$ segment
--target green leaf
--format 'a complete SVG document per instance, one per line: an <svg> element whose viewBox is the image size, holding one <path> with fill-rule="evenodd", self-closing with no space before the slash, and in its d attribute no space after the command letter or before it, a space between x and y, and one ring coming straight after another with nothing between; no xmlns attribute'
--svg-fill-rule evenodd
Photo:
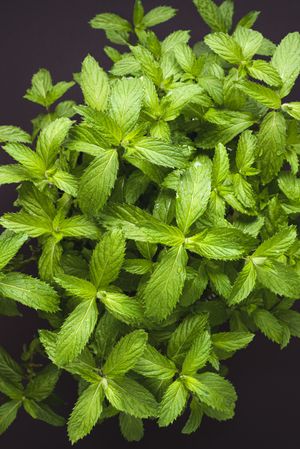
<svg viewBox="0 0 300 449"><path fill-rule="evenodd" d="M164 178L166 171L167 170L163 167L159 167L146 160L142 159L140 159L137 155L133 155L135 154L129 156L128 153L124 157L130 164L137 168L142 172L152 181L158 185L160 185L162 182Z"/></svg>
<svg viewBox="0 0 300 449"><path fill-rule="evenodd" d="M59 415L54 412L50 407L42 402L38 403L32 400L25 399L23 404L26 411L32 418L40 420L45 422L48 424L59 427L65 425L65 419Z"/></svg>
<svg viewBox="0 0 300 449"><path fill-rule="evenodd" d="M276 45L270 40L266 38L264 38L261 46L258 52L259 55L264 56L272 56L274 53L276 49Z"/></svg>
<svg viewBox="0 0 300 449"><path fill-rule="evenodd" d="M243 92L248 95L255 100L271 109L279 109L281 105L281 100L277 92L265 86L249 81L244 81L236 85Z"/></svg>
<svg viewBox="0 0 300 449"><path fill-rule="evenodd" d="M39 402L45 399L51 394L54 389L59 377L59 370L52 364L47 366L42 370L38 372L36 376L31 379L26 388L25 392L25 396L29 398L33 399Z"/></svg>
<svg viewBox="0 0 300 449"><path fill-rule="evenodd" d="M109 353L111 351L122 328L119 321L109 313L105 312L99 320L95 330L94 337L94 347L96 348L96 352L97 356L101 359L105 359Z"/></svg>
<svg viewBox="0 0 300 449"><path fill-rule="evenodd" d="M179 229L162 222L145 211L133 205L114 204L113 206L107 207L101 217L106 227L111 228L121 228L126 238L134 240L138 242L161 243L170 246L176 246L182 244L184 240L184 235Z"/></svg>
<svg viewBox="0 0 300 449"><path fill-rule="evenodd" d="M161 46L161 51L163 55L171 52L176 50L178 45L185 44L189 41L190 37L190 32L185 30L177 30L179 31L175 31L168 36L162 41Z"/></svg>
<svg viewBox="0 0 300 449"><path fill-rule="evenodd" d="M278 180L278 184L280 189L286 196L288 198L293 201L297 201L300 197L300 179L295 176L292 173L286 172L282 173L281 173Z"/></svg>
<svg viewBox="0 0 300 449"><path fill-rule="evenodd" d="M47 195L28 183L27 183L20 186L19 192L18 205L22 206L27 212L35 217L36 221L48 220L49 224L54 218L56 213L55 207L53 203L53 199Z"/></svg>
<svg viewBox="0 0 300 449"><path fill-rule="evenodd" d="M52 88L52 79L49 71L45 69L40 69L37 73L33 75L32 80L32 87L26 91L24 98L39 104L46 107L49 106L47 100L48 95Z"/></svg>
<svg viewBox="0 0 300 449"><path fill-rule="evenodd" d="M169 6L159 6L149 11L143 18L140 24L146 28L149 28L155 26L159 24L167 21L171 19L175 16L177 10Z"/></svg>
<svg viewBox="0 0 300 449"><path fill-rule="evenodd" d="M207 286L208 278L206 270L203 263L198 270L194 270L188 266L187 269L187 275L183 291L180 300L180 304L185 307L188 307L193 304L200 299L203 293Z"/></svg>
<svg viewBox="0 0 300 449"><path fill-rule="evenodd" d="M21 273L15 273L11 272L0 276L0 292L3 296L21 303L29 307L47 312L56 312L59 307L59 299L57 294L54 289L44 282Z"/></svg>
<svg viewBox="0 0 300 449"><path fill-rule="evenodd" d="M166 391L164 395L160 404L159 411L159 419L158 423L160 427L165 427L171 424L183 411L185 407L187 400L188 396L188 392L182 382L178 379L169 386Z"/></svg>
<svg viewBox="0 0 300 449"><path fill-rule="evenodd" d="M281 85L282 81L280 76L278 72L271 64L266 61L257 59L257 60L252 61L251 65L247 66L247 71L251 77L264 82L269 85L277 87Z"/></svg>
<svg viewBox="0 0 300 449"><path fill-rule="evenodd" d="M260 331L268 338L272 341L281 345L283 336L283 327L275 316L270 312L266 310L262 309L256 309L252 315L253 320Z"/></svg>
<svg viewBox="0 0 300 449"><path fill-rule="evenodd" d="M76 215L65 219L60 223L59 228L56 232L61 233L65 237L84 238L88 238L94 240L98 240L100 233L99 229L96 224L83 215Z"/></svg>
<svg viewBox="0 0 300 449"><path fill-rule="evenodd" d="M133 12L133 22L135 26L138 26L141 22L144 16L144 8L141 0L135 0Z"/></svg>
<svg viewBox="0 0 300 449"><path fill-rule="evenodd" d="M284 38L276 49L273 56L272 60L272 64L277 70L283 82L283 85L280 91L281 97L285 97L289 94L296 80L299 75L300 69L300 32L293 32L295 33L290 33Z"/></svg>
<svg viewBox="0 0 300 449"><path fill-rule="evenodd" d="M229 303L230 305L234 305L239 303L246 299L255 287L256 281L257 276L254 264L250 260L244 267L235 280L230 294Z"/></svg>
<svg viewBox="0 0 300 449"><path fill-rule="evenodd" d="M259 282L265 287L270 290L276 294L290 298L298 299L300 294L300 276L297 272L293 267L274 260L267 260L262 264L257 264L254 257L253 262L255 263Z"/></svg>
<svg viewBox="0 0 300 449"><path fill-rule="evenodd" d="M216 53L223 59L232 64L239 64L243 59L243 53L242 49L239 44L235 41L233 37L225 33L221 32L217 32L212 34L207 35L204 39L204 41L209 47L212 50Z"/></svg>
<svg viewBox="0 0 300 449"><path fill-rule="evenodd" d="M73 409L68 421L68 435L70 440L73 444L88 435L96 424L101 414L103 408L102 403L104 398L104 394L102 384L98 383L99 384L93 384L87 387L80 396Z"/></svg>
<svg viewBox="0 0 300 449"><path fill-rule="evenodd" d="M196 57L193 51L188 44L182 44L177 47L175 55L176 60L180 66L184 71L192 74L196 63ZM190 88L198 87L194 85L186 85L188 86L183 86L175 89L175 91L179 88L182 93L184 99L184 89L187 89L189 91ZM166 97L166 101L168 97L168 96L173 94L173 89Z"/></svg>
<svg viewBox="0 0 300 449"><path fill-rule="evenodd" d="M19 165L15 164L11 164L13 165L5 165L0 167L0 185L19 183L23 181L29 180L31 176L30 175L28 171L23 167Z"/></svg>
<svg viewBox="0 0 300 449"><path fill-rule="evenodd" d="M185 171L179 182L176 198L176 219L179 227L185 235L193 223L198 220L205 211L208 203L211 189L211 163L205 158L199 158L193 162L190 168Z"/></svg>
<svg viewBox="0 0 300 449"><path fill-rule="evenodd" d="M59 150L65 139L72 125L72 121L67 118L63 117L55 120L48 125L44 128L42 130L38 138L36 152L42 159L45 163L47 167L50 167L54 162L58 154Z"/></svg>
<svg viewBox="0 0 300 449"><path fill-rule="evenodd" d="M43 177L46 167L42 159L34 152L30 148L23 144L12 142L14 143L9 143L3 146L3 148L9 155L23 166L27 170L31 173L31 178L39 178Z"/></svg>
<svg viewBox="0 0 300 449"><path fill-rule="evenodd" d="M165 121L171 121L180 115L181 111L190 104L200 105L204 107L208 107L212 105L211 100L200 85L191 84L189 85L180 86L171 90L161 101L161 108L163 108L163 117ZM187 72L191 73L195 72L194 66L196 62L192 60L190 63L184 59L184 53L180 51L181 47L179 47L176 53L176 57L181 67ZM190 49L187 45L182 47ZM194 53L191 53L194 59L195 59Z"/></svg>
<svg viewBox="0 0 300 449"><path fill-rule="evenodd" d="M239 138L238 145L236 153L236 164L239 171L242 175L247 175L251 169L251 167L255 160L257 140L253 132L249 130L242 133Z"/></svg>
<svg viewBox="0 0 300 449"><path fill-rule="evenodd" d="M47 108L53 104L57 100L68 90L75 84L72 82L60 82L53 86L51 76L49 71L45 69L41 69L32 77L32 84L31 88L27 89L26 94L23 96L28 100L41 105Z"/></svg>
<svg viewBox="0 0 300 449"><path fill-rule="evenodd" d="M69 173L65 171L58 169L53 175L49 177L49 182L53 183L56 187L74 197L76 197L78 192L78 181L76 177Z"/></svg>
<svg viewBox="0 0 300 449"><path fill-rule="evenodd" d="M253 255L253 257L277 257L286 253L293 244L297 238L297 229L293 226L288 227L284 229L274 235L270 238L264 241L256 250Z"/></svg>
<svg viewBox="0 0 300 449"><path fill-rule="evenodd" d="M52 233L52 224L50 220L44 218L31 215L23 211L16 213L7 213L2 216L0 220L1 225L6 228L17 233L23 233L28 235L32 237L38 237L42 235Z"/></svg>
<svg viewBox="0 0 300 449"><path fill-rule="evenodd" d="M216 146L213 160L212 173L212 182L214 187L216 187L221 184L226 180L230 173L230 168L228 154L226 149L224 145L220 143Z"/></svg>
<svg viewBox="0 0 300 449"><path fill-rule="evenodd" d="M118 155L116 150L107 150L105 153L95 158L86 170L81 178L79 187L78 198L80 207L84 213L96 215L102 208L110 195L116 179L119 165L118 160Z"/></svg>
<svg viewBox="0 0 300 449"><path fill-rule="evenodd" d="M146 259L129 259L124 262L123 269L127 272L133 274L143 275L152 270L152 262Z"/></svg>
<svg viewBox="0 0 300 449"><path fill-rule="evenodd" d="M137 382L129 378L125 377L120 379L109 379L105 394L108 400L116 409L138 418L145 418L157 416L157 411L158 405L154 397L147 389Z"/></svg>
<svg viewBox="0 0 300 449"><path fill-rule="evenodd" d="M276 311L275 315L279 320L287 325L290 331L291 335L299 338L300 336L300 315L298 312L291 310L280 310Z"/></svg>
<svg viewBox="0 0 300 449"><path fill-rule="evenodd" d="M9 231L4 231L0 237L0 270L2 270L10 261L16 254L25 242L27 240L27 236L23 234L16 234Z"/></svg>
<svg viewBox="0 0 300 449"><path fill-rule="evenodd" d="M213 373L207 372L206 373L200 374L194 377L187 376L185 379L186 386L191 391L204 403L216 410L223 411L231 410L234 408L237 397L236 393L230 382L217 374Z"/></svg>
<svg viewBox="0 0 300 449"><path fill-rule="evenodd" d="M84 60L82 64L81 81L80 85L83 93L86 104L98 111L102 111L106 109L109 93L109 81L107 75L94 58L89 54Z"/></svg>
<svg viewBox="0 0 300 449"><path fill-rule="evenodd" d="M98 383L102 380L99 374L92 355L86 347L81 354L72 362L66 365L64 365L64 369L73 375L81 376L79 377L89 383Z"/></svg>
<svg viewBox="0 0 300 449"><path fill-rule="evenodd" d="M141 304L136 298L127 296L123 293L108 291L103 292L99 291L98 296L107 309L114 317L123 322L127 324L135 324L139 323L143 321L143 309Z"/></svg>
<svg viewBox="0 0 300 449"><path fill-rule="evenodd" d="M144 193L149 185L149 178L145 175L139 171L134 171L129 177L125 187L125 199L126 203L131 204L135 204L140 196Z"/></svg>
<svg viewBox="0 0 300 449"><path fill-rule="evenodd" d="M27 143L31 143L31 136L20 128L15 126L4 125L0 125L0 142L12 142Z"/></svg>
<svg viewBox="0 0 300 449"><path fill-rule="evenodd" d="M22 379L24 374L22 369L21 368L15 361L7 352L4 348L0 346L0 377L8 380L14 384L18 386L21 386Z"/></svg>
<svg viewBox="0 0 300 449"><path fill-rule="evenodd" d="M196 431L200 426L202 421L203 415L203 409L199 401L194 397L191 402L190 405L190 414L188 419L182 431L183 434L190 434Z"/></svg>
<svg viewBox="0 0 300 449"><path fill-rule="evenodd" d="M289 114L289 115L297 120L300 120L300 102L290 102L282 105L282 109Z"/></svg>
<svg viewBox="0 0 300 449"><path fill-rule="evenodd" d="M48 103L52 104L63 96L69 89L75 85L75 83L73 82L60 82L55 85L52 88L48 95ZM71 117L74 115L72 109L72 102L67 101L61 103L56 107L55 111L59 117Z"/></svg>
<svg viewBox="0 0 300 449"><path fill-rule="evenodd" d="M239 45L242 49L243 56L246 60L250 60L259 50L262 44L263 40L263 35L260 33L251 29L244 27L240 26L235 29L234 38Z"/></svg>
<svg viewBox="0 0 300 449"><path fill-rule="evenodd" d="M103 373L110 378L113 377L118 377L122 376L132 369L138 361L144 352L147 341L148 336L146 332L142 330L138 330L128 334L120 340L112 350L103 367Z"/></svg>
<svg viewBox="0 0 300 449"><path fill-rule="evenodd" d="M255 23L260 14L260 11L254 11L256 10L252 11L251 11L244 16L240 19L237 25L237 27L242 26L246 28L251 28Z"/></svg>
<svg viewBox="0 0 300 449"><path fill-rule="evenodd" d="M77 277L84 278L88 277L88 264L86 260L78 252L74 251L68 253L63 255L61 263L63 269L65 273L76 276Z"/></svg>
<svg viewBox="0 0 300 449"><path fill-rule="evenodd" d="M132 442L136 442L140 441L143 437L144 433L143 421L139 418L136 418L125 413L120 413L119 418L119 420L121 432L123 436L127 441Z"/></svg>
<svg viewBox="0 0 300 449"><path fill-rule="evenodd" d="M90 22L91 27L95 29L101 29L106 31L121 32L131 31L131 26L129 22L116 14L110 13L103 13L95 16Z"/></svg>
<svg viewBox="0 0 300 449"><path fill-rule="evenodd" d="M164 141L148 137L144 137L135 142L133 146L128 149L129 155L139 159L148 161L156 165L160 165L164 167L177 168L183 168L187 165L187 160L186 156L182 150L178 146L164 142Z"/></svg>
<svg viewBox="0 0 300 449"><path fill-rule="evenodd" d="M244 232L250 234L251 236L256 238L261 230L263 226L265 221L263 217L261 216L252 220L248 221L247 219L245 220L238 220L234 222L234 226L240 229Z"/></svg>
<svg viewBox="0 0 300 449"><path fill-rule="evenodd" d="M22 400L24 392L23 390L23 386L20 384L14 383L9 379L1 376L0 379L0 392L9 397L10 399L15 400Z"/></svg>
<svg viewBox="0 0 300 449"><path fill-rule="evenodd" d="M213 0L193 0L194 3L198 11L202 18L209 27L214 31L226 31L226 27L223 16L221 11L214 2Z"/></svg>
<svg viewBox="0 0 300 449"><path fill-rule="evenodd" d="M157 265L147 284L143 293L143 297L145 301L146 315L156 320L161 320L167 317L175 307L179 299L182 292L186 275L187 255L183 245L169 249L164 255L161 260Z"/></svg>
<svg viewBox="0 0 300 449"><path fill-rule="evenodd" d="M205 278L210 281L213 288L218 294L222 296L226 299L228 299L231 289L231 282L225 270L225 264L221 262L214 262L210 261L208 262L206 261L201 271L200 276L203 276L202 272L206 273ZM207 286L207 282L205 286Z"/></svg>
<svg viewBox="0 0 300 449"><path fill-rule="evenodd" d="M282 113L273 111L267 114L261 124L258 136L258 147L260 151L258 159L258 167L261 171L262 180L265 185L272 180L278 173L283 163L283 158L286 142L286 123Z"/></svg>
<svg viewBox="0 0 300 449"><path fill-rule="evenodd" d="M143 74L151 80L155 85L159 86L163 79L162 70L158 62L155 58L151 51L141 45L137 45L135 46L130 46L131 51L134 56L136 61L139 65L139 69L138 67L135 68L139 71L142 70Z"/></svg>
<svg viewBox="0 0 300 449"><path fill-rule="evenodd" d="M125 240L121 231L117 229L113 229L112 231L106 233L94 249L90 263L90 272L91 280L96 287L97 288L104 288L119 277L118 276L124 261L125 253Z"/></svg>
<svg viewBox="0 0 300 449"><path fill-rule="evenodd" d="M245 207L250 209L255 208L256 202L254 192L252 186L243 176L238 173L237 173L235 174L234 174L232 179L233 181L233 185L234 193L238 201Z"/></svg>
<svg viewBox="0 0 300 449"><path fill-rule="evenodd" d="M77 297L81 299L88 300L94 299L96 296L97 290L95 286L90 282L70 275L61 274L54 279L62 288L66 290L69 295Z"/></svg>
<svg viewBox="0 0 300 449"><path fill-rule="evenodd" d="M13 422L16 418L17 414L18 411L21 406L21 401L13 400L0 405L0 435L2 435L8 428Z"/></svg>
<svg viewBox="0 0 300 449"><path fill-rule="evenodd" d="M203 334L199 335L193 344L191 348L187 353L182 366L182 375L192 375L205 366L209 358L210 353L211 349L211 338L209 332L204 332Z"/></svg>
<svg viewBox="0 0 300 449"><path fill-rule="evenodd" d="M232 26L233 17L234 11L234 5L233 0L224 0L219 7L219 11L220 11L224 21L226 27L226 31L230 30Z"/></svg>
<svg viewBox="0 0 300 449"><path fill-rule="evenodd" d="M173 362L163 355L156 349L152 346L148 344L145 349L142 355L137 362L134 367L134 371L146 377L162 380L168 380L173 378L177 370Z"/></svg>
<svg viewBox="0 0 300 449"><path fill-rule="evenodd" d="M210 110L205 114L205 118L213 124L209 125L205 124L200 130L201 133L197 141L200 147L205 148L214 148L217 144L221 143L225 145L238 135L251 126L252 126L255 121L253 117L248 113L243 113L235 111L222 110Z"/></svg>
<svg viewBox="0 0 300 449"><path fill-rule="evenodd" d="M187 352L199 334L203 333L207 326L208 317L207 314L200 314L198 315L190 316L183 320L172 334L168 344L167 350L167 354L169 358L173 360L177 364L182 364Z"/></svg>
<svg viewBox="0 0 300 449"><path fill-rule="evenodd" d="M138 120L140 114L142 102L142 96L143 92L140 80L132 78L128 79L122 79L114 82L111 92L110 101L110 107L109 109L111 118L116 122L121 129L124 135L128 134L135 126Z"/></svg>
<svg viewBox="0 0 300 449"><path fill-rule="evenodd" d="M232 260L241 258L245 254L253 247L255 240L241 231L235 228L235 229L228 227L217 227L213 228L209 228L200 233L186 239L186 248L208 259L223 260Z"/></svg>
<svg viewBox="0 0 300 449"><path fill-rule="evenodd" d="M254 338L254 334L247 332L222 332L214 334L211 336L213 347L221 350L229 352L234 351L245 348Z"/></svg>
<svg viewBox="0 0 300 449"><path fill-rule="evenodd" d="M85 300L78 305L65 321L59 332L57 340L55 356L55 360L58 365L63 365L72 361L81 353L88 341L93 331L97 321L98 315L98 311L95 299Z"/></svg>

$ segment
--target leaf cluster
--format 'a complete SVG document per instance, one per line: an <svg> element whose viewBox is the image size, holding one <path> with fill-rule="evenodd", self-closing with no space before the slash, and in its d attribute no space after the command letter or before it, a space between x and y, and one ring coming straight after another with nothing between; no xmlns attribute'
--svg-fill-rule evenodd
<svg viewBox="0 0 300 449"><path fill-rule="evenodd" d="M234 1L226 0L218 5L211 0L194 0L195 7L211 31L202 40L191 47L189 30L177 30L161 41L151 28L172 18L177 10L163 5L146 12L140 0L134 2L132 23L113 13L100 13L89 22L92 28L104 31L109 41L119 48L108 46L103 49L112 62L109 71L105 71L91 54L86 57L73 81L54 84L48 70L42 69L35 74L24 97L44 109L32 121L33 127L31 135L15 126L0 126L0 143L14 163L0 166L0 185L17 184L16 212L4 214L0 219L3 230L0 239L0 314L9 317L21 315L24 306L33 308L44 321L37 337L25 347L19 364L0 347L0 433L10 426L22 406L30 416L53 425L63 425L65 420L52 409L59 408L55 388L61 372L65 371L78 381L78 397L67 421L69 440L74 443L89 434L95 425L117 415L122 434L129 441L139 441L144 434L143 419L156 420L160 427L168 426L184 413L188 413L182 432L187 435L198 429L204 416L221 421L233 418L237 394L227 375L225 361L251 342L258 331L283 349L292 337L300 337L300 315L293 307L300 294L300 249L299 236L300 192L299 165L300 143L300 102L286 100L300 72L300 33L292 32L276 45L253 28L259 13L253 10L234 25ZM82 104L61 98L75 84L82 90ZM29 264L34 265L36 277L26 275ZM18 251L27 244L24 255Z"/></svg>

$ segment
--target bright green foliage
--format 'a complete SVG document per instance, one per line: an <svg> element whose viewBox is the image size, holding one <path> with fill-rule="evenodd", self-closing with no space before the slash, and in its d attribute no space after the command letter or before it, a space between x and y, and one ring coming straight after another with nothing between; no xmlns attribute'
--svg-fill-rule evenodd
<svg viewBox="0 0 300 449"><path fill-rule="evenodd" d="M93 384L86 388L79 398L70 416L68 423L68 434L72 443L74 443L90 432L95 425L101 414L102 410L102 404L104 397L102 384Z"/></svg>
<svg viewBox="0 0 300 449"><path fill-rule="evenodd" d="M108 358L103 368L103 372L106 376L113 377L119 377L123 375L132 369L143 354L147 340L147 335L144 331L140 330L141 331L135 331L127 335L121 339L113 349Z"/></svg>
<svg viewBox="0 0 300 449"><path fill-rule="evenodd" d="M0 434L8 429L21 407L32 417L56 426L64 425L65 419L51 409L57 401L55 389L62 370L78 382L78 397L67 421L68 438L74 444L106 419L117 416L122 435L130 442L140 441L144 433L144 419L156 420L159 427L169 426L187 410L188 416L181 433L188 434L197 431L204 416L221 420L233 419L237 397L234 387L225 377L225 361L250 344L257 331L284 349L292 337L300 337L300 315L293 307L300 294L300 257L299 232L300 198L299 164L300 144L300 102L287 99L300 72L300 33L290 33L277 46L253 28L259 13L253 10L234 24L234 1L194 0L195 7L211 31L193 47L189 46L190 31L178 30L161 40L151 29L175 16L176 10L170 6L159 6L149 11L140 0L134 0L132 22L114 13L101 12L90 21L92 28L104 31L109 41L119 47L108 46L103 49L112 62L108 72L91 54L85 58L73 82L53 83L49 71L39 69L24 97L43 109L32 121L31 135L15 126L0 125L1 148L14 162L0 167L0 185L17 184L16 210L0 216L0 224L4 229L0 236L0 315L19 316L25 305L36 310L45 325L24 348L20 365L1 347L0 356ZM77 82L82 92L82 104L60 99ZM31 267L37 275L33 278L27 274Z"/></svg>

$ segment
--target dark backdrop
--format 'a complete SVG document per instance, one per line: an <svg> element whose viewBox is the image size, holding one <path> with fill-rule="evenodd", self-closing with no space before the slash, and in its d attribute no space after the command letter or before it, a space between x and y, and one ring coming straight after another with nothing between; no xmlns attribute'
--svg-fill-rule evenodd
<svg viewBox="0 0 300 449"><path fill-rule="evenodd" d="M90 29L86 22L97 13L112 11L129 18L133 2L129 0L0 0L0 46L1 50L0 89L0 124L16 124L30 131L30 119L39 113L39 107L21 98L29 85L32 74L42 67L49 68L55 81L70 80L73 72L80 70L80 63L88 52L100 60L103 66L108 66L108 61L102 50L105 40L104 33ZM219 448L244 449L252 448L295 449L300 447L299 427L300 423L300 342L294 339L283 351L259 335L249 348L236 355L230 363L230 377L237 389L239 395L236 416L232 421L221 423L205 419L199 432L190 437L182 436L179 432L182 421L172 428L160 431L152 424L146 426L145 440L135 446L142 449L171 446L182 449L215 449ZM300 0L253 0L249 1L237 0L237 17L241 16L250 9L262 10L257 26L266 36L277 42L288 32L298 30L300 15ZM22 449L27 446L33 449L71 448L64 429L57 429L31 419L21 412L16 422L0 440L1 448ZM196 12L191 0L145 0L145 9L165 3L177 7L179 12L177 17L159 28L161 36L177 28L192 29L192 38L194 42L209 31ZM39 323L34 313L26 310L24 318L0 318L0 343L9 349L17 357L21 350L21 342L30 341ZM118 434L117 423L111 421L96 428L91 435L77 445L78 449L113 447L120 449L130 447ZM59 388L65 399L65 407L70 410L76 394L75 386L67 376L60 381ZM8 210L15 195L13 186L0 189L0 214ZM72 96L79 100L81 94L73 89ZM8 160L0 151L0 164ZM299 88L293 94L293 99L299 99Z"/></svg>

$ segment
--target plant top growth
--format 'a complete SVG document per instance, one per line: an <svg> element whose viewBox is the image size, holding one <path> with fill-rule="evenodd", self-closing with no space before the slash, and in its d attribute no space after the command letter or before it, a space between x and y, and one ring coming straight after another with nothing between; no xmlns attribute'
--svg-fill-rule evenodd
<svg viewBox="0 0 300 449"><path fill-rule="evenodd" d="M32 135L14 126L0 126L1 148L16 162L0 166L0 183L17 185L16 211L2 215L0 223L4 229L0 237L0 312L8 322L17 323L25 306L35 309L42 320L31 342L27 343L18 363L1 346L0 353L0 433L7 431L22 406L30 416L55 426L66 425L70 441L74 443L89 434L95 425L117 416L123 437L132 442L143 438L144 420L153 420L161 427L170 426L183 412L187 418L181 432L189 434L199 429L203 416L221 421L233 418L237 397L234 387L227 378L226 360L248 345L257 331L284 348L292 337L300 337L300 315L293 307L300 294L300 248L299 237L300 192L299 165L300 143L300 103L287 100L300 71L300 34L292 31L277 46L254 28L260 12L252 11L233 25L234 1L226 0L217 5L211 0L194 0L195 7L210 30L203 40L190 47L190 31L178 29L160 41L152 28L172 18L177 11L165 5L146 12L140 0L134 3L132 23L112 13L97 14L90 22L92 28L104 31L112 45L103 49L112 61L110 71L104 71L92 55L87 55L73 81L53 83L49 70L39 69L24 97L40 106L40 114L32 120ZM78 395L66 418L55 386L64 370L78 382ZM81 105L61 97L76 85L83 91ZM28 267L34 267L35 277L28 275Z"/></svg>

